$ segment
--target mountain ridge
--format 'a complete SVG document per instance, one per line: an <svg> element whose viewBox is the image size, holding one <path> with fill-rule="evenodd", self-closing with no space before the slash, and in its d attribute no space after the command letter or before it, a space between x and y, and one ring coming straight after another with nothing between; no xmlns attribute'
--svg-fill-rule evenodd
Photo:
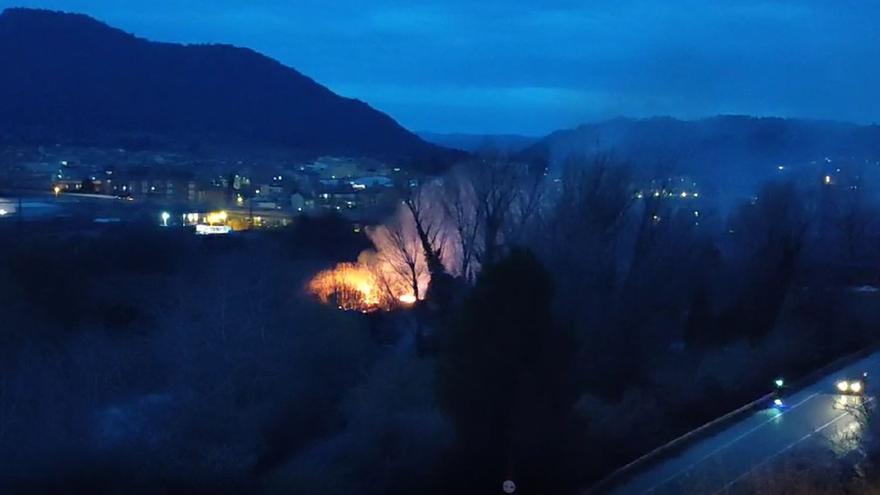
<svg viewBox="0 0 880 495"><path fill-rule="evenodd" d="M471 152L494 151L515 153L523 150L540 140L543 136L531 136L516 134L494 134L448 133L425 131L417 131L416 134L426 141L445 147Z"/></svg>
<svg viewBox="0 0 880 495"><path fill-rule="evenodd" d="M520 153L520 158L547 162L552 173L561 174L569 158L602 155L631 164L634 171L640 174L654 176L661 174L690 177L722 194L739 199L752 194L761 183L781 177L780 171L804 171L811 175L834 171L842 165L848 168L880 165L880 126L823 120L735 115L719 115L695 120L683 120L670 117L656 117L636 119L622 117L555 131ZM822 172L821 163L835 164Z"/></svg>
<svg viewBox="0 0 880 495"><path fill-rule="evenodd" d="M254 50L223 44L180 44L149 41L103 23L87 15L35 9L10 8L0 12L0 65L8 73L0 82L0 134L13 139L47 139L51 137L87 141L99 139L102 134L133 133L189 142L241 142L283 146L316 153L361 154L383 158L418 160L444 160L450 151L426 142L397 123L394 119L360 100L342 97L302 73Z"/></svg>

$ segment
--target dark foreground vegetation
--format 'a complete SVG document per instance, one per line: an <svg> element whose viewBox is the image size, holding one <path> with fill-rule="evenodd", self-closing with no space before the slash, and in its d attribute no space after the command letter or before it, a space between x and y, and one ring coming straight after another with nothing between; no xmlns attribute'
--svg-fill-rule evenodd
<svg viewBox="0 0 880 495"><path fill-rule="evenodd" d="M729 214L671 199L664 184L650 186L624 166L602 159L571 165L561 182L543 183L543 172L491 162L451 172L442 189L446 228L457 247L456 263L425 263L433 279L427 300L414 309L364 315L319 304L303 290L312 275L336 262L355 259L368 241L340 219L303 220L285 231L242 234L224 239L197 239L188 232L135 225L110 226L99 232L28 235L28 225L0 224L0 493L229 493L366 494L497 493L503 479L516 479L520 493L571 493L648 450L767 391L771 379L781 373L793 378L875 341L878 306L871 284L877 283L880 249L876 193L864 184L802 187L772 182ZM412 215L434 220L420 195L408 198Z"/></svg>

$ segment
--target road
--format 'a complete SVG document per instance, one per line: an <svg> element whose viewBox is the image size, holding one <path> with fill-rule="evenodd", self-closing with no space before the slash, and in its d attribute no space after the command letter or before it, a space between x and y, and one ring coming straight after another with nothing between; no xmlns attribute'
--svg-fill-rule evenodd
<svg viewBox="0 0 880 495"><path fill-rule="evenodd" d="M787 407L779 409L769 407L758 411L718 432L701 439L686 448L647 466L618 485L610 487L608 494L720 494L736 493L747 477L757 469L769 465L794 449L825 448L831 447L838 451L853 447L853 441L845 442L858 434L858 422L846 409L834 406L842 397L836 393L835 385L838 379L857 376L866 371L875 378L874 387L880 387L880 353L875 353L825 377L812 385L786 398ZM873 386L869 383L867 390L870 395Z"/></svg>

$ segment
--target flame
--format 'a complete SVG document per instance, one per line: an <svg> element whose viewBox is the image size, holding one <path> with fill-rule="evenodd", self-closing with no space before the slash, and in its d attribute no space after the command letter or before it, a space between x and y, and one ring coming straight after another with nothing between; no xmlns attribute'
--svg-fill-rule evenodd
<svg viewBox="0 0 880 495"><path fill-rule="evenodd" d="M388 308L388 298L383 296L377 278L371 270L356 263L340 263L335 268L318 273L309 283L309 291L314 294L324 303L335 303L340 309L349 310L372 311Z"/></svg>
<svg viewBox="0 0 880 495"><path fill-rule="evenodd" d="M308 285L308 290L326 304L332 304L343 310L364 312L385 311L400 307L413 306L418 300L411 289L393 270L389 264L380 260L372 252L364 252L357 263L346 262L337 264L334 268L322 271L313 277Z"/></svg>
<svg viewBox="0 0 880 495"><path fill-rule="evenodd" d="M357 262L338 263L333 269L320 272L310 281L308 289L324 303L333 304L341 309L367 312L412 306L424 298L430 283L430 276L425 261L424 249L418 236L412 214L401 206L395 215L386 224L366 228L365 232L375 248L362 251Z"/></svg>

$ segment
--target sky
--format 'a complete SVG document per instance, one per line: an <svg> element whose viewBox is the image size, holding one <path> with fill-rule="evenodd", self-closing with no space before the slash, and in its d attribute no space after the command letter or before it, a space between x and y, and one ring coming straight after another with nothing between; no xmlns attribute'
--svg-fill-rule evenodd
<svg viewBox="0 0 880 495"><path fill-rule="evenodd" d="M158 41L193 43L220 42L251 48L289 65L342 95L361 99L392 116L409 129L440 132L542 134L586 122L619 116L646 117L659 115L692 118L723 114L800 117L879 123L880 115L880 0L580 0L0 0L0 7L23 6L84 13L139 36Z"/></svg>

